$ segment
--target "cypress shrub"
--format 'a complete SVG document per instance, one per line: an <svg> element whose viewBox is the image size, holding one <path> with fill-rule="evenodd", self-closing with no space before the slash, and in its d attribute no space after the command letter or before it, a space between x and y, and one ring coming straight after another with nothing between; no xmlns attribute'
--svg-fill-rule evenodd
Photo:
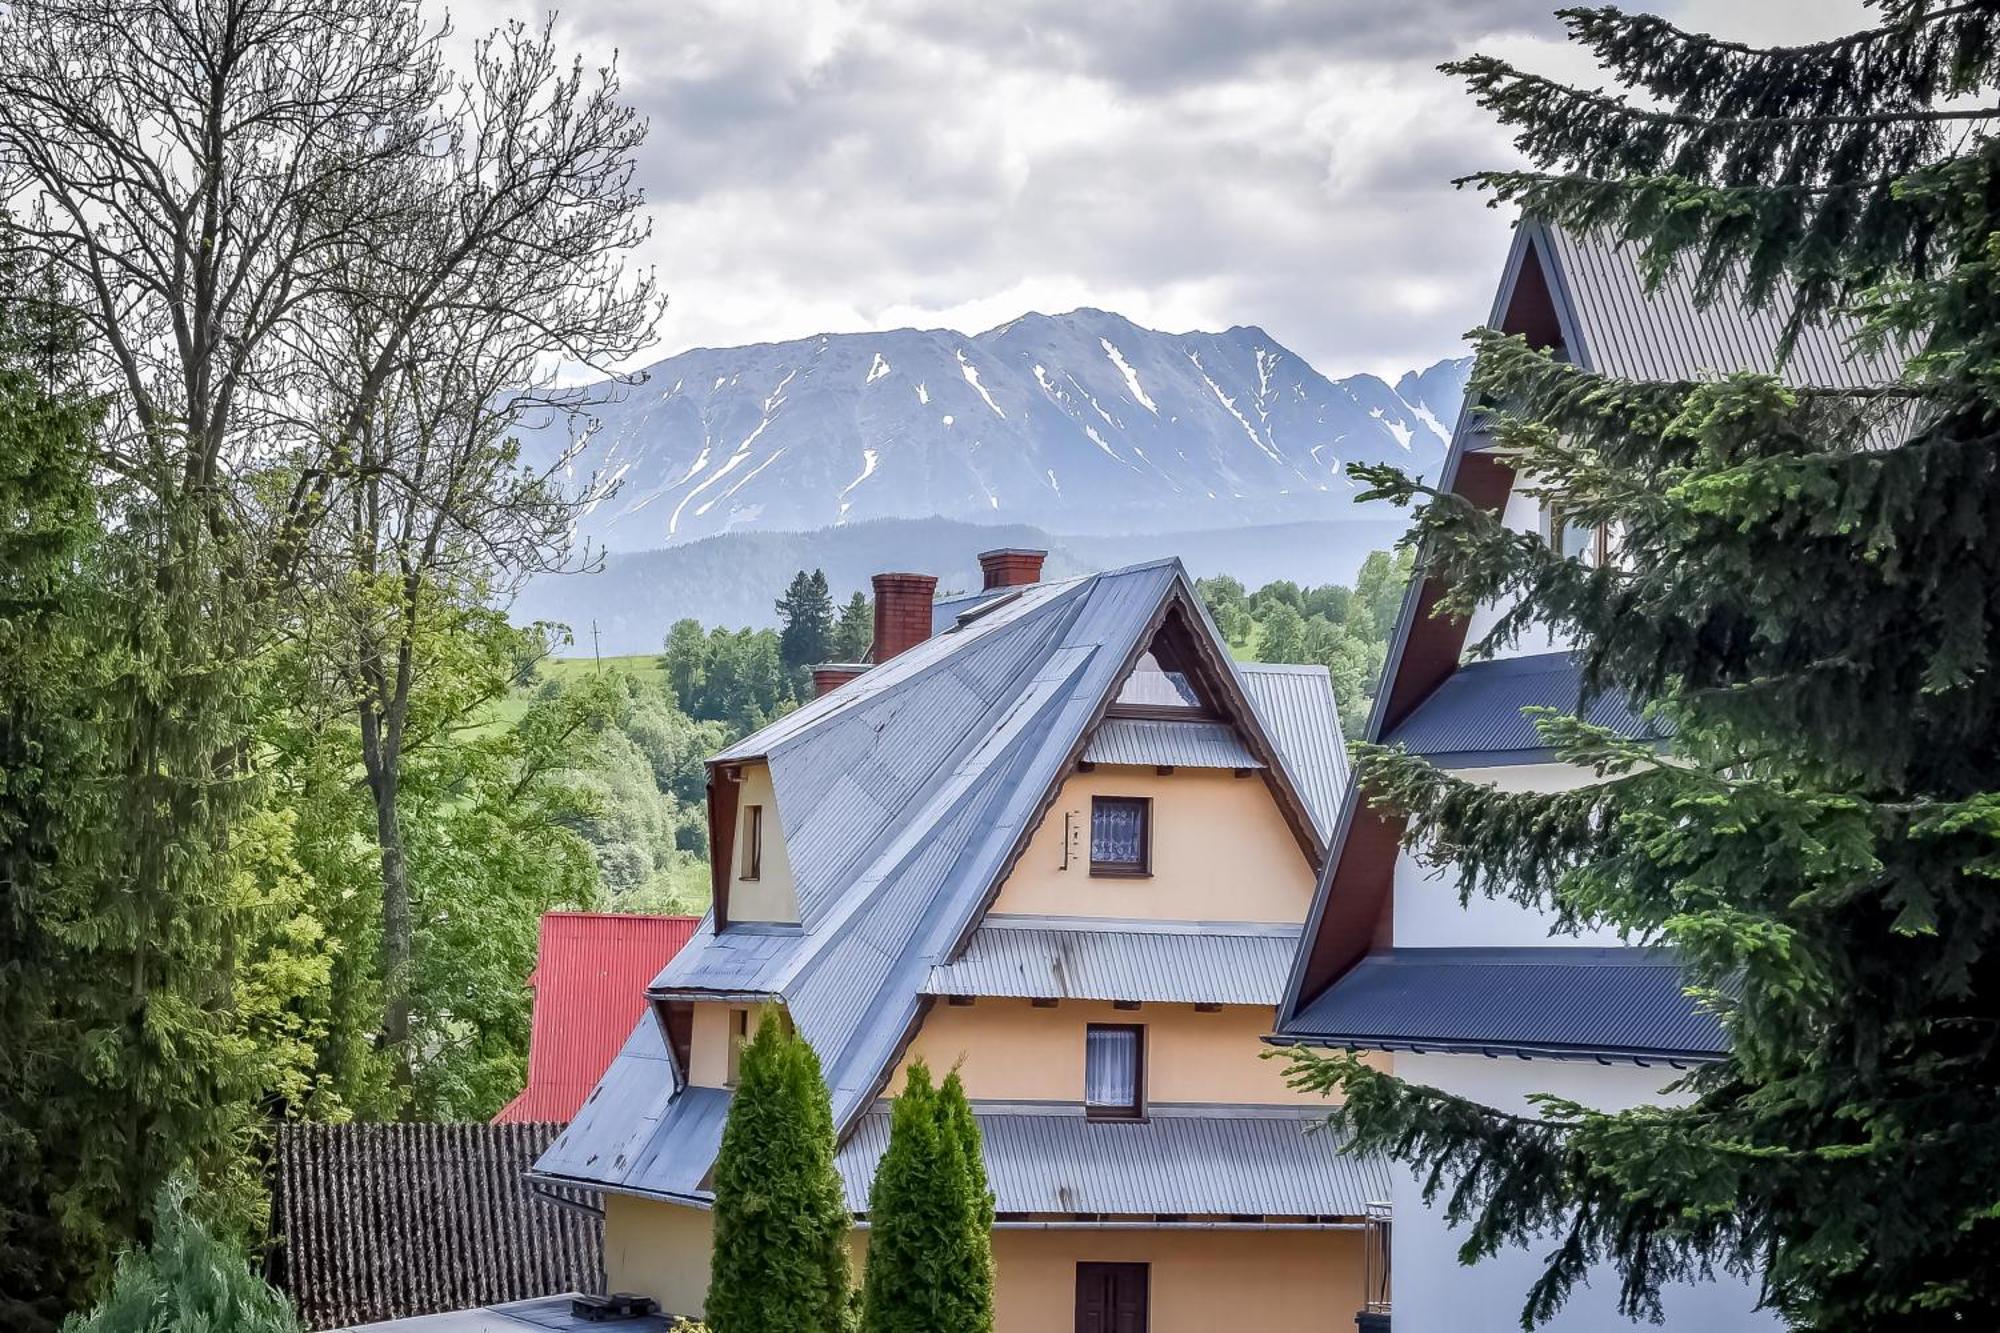
<svg viewBox="0 0 2000 1333"><path fill-rule="evenodd" d="M185 1177L175 1177L160 1189L155 1206L154 1237L149 1247L127 1250L118 1259L110 1286L101 1303L87 1314L72 1315L63 1326L63 1333L288 1333L303 1333L303 1326L287 1300L250 1268L241 1252L215 1235L192 1215L189 1204L193 1188Z"/></svg>
<svg viewBox="0 0 2000 1333"><path fill-rule="evenodd" d="M780 1019L768 1010L740 1056L739 1077L714 1170L714 1227L707 1323L714 1333L839 1333L847 1324L849 1281L847 1232L852 1222L834 1166L834 1131L829 1099L816 1055L806 1040L786 1032Z"/></svg>
<svg viewBox="0 0 2000 1333"><path fill-rule="evenodd" d="M862 1333L981 1333L992 1328L993 1275L990 1245L990 1198L985 1192L983 1167L977 1167L976 1127L954 1074L942 1092L933 1088L927 1066L915 1060L892 1113L890 1143L878 1167L870 1198L871 1238L864 1289Z"/></svg>

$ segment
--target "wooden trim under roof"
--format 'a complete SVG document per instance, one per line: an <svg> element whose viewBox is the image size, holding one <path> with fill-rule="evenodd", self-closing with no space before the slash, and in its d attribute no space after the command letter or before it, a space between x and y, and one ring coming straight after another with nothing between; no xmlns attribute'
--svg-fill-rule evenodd
<svg viewBox="0 0 2000 1333"><path fill-rule="evenodd" d="M714 930L719 933L729 925L728 907L736 838L735 823L741 784L740 768L732 763L711 763L708 767L707 800Z"/></svg>

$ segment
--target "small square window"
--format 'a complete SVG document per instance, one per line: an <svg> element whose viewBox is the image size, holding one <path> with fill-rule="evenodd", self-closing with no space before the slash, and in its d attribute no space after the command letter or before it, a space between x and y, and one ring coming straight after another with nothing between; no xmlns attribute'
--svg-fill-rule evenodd
<svg viewBox="0 0 2000 1333"><path fill-rule="evenodd" d="M1558 555L1579 561L1589 567L1607 564L1609 552L1609 531L1606 525L1582 522L1565 515L1559 509L1546 513L1548 541Z"/></svg>
<svg viewBox="0 0 2000 1333"><path fill-rule="evenodd" d="M1098 796L1092 800L1091 874L1107 876L1143 876L1150 873L1150 799Z"/></svg>
<svg viewBox="0 0 2000 1333"><path fill-rule="evenodd" d="M1138 1025L1112 1025L1092 1024L1087 1026L1084 1101L1087 1115L1094 1118L1135 1119L1144 1115L1143 1027Z"/></svg>
<svg viewBox="0 0 2000 1333"><path fill-rule="evenodd" d="M762 838L762 808L759 804L745 807L743 821L743 843L740 880L753 881L760 879Z"/></svg>

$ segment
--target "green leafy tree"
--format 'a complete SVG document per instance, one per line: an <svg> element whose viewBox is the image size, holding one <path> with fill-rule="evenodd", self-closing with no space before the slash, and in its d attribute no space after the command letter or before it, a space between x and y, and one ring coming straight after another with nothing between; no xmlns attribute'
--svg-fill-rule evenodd
<svg viewBox="0 0 2000 1333"><path fill-rule="evenodd" d="M865 662L872 650L873 632L873 605L864 593L856 591L839 611L834 627L830 651L832 660L847 662Z"/></svg>
<svg viewBox="0 0 2000 1333"><path fill-rule="evenodd" d="M1268 608L1259 622L1258 653L1260 660L1279 663L1299 663L1307 660L1306 621L1293 604L1284 600L1274 600L1263 604Z"/></svg>
<svg viewBox="0 0 2000 1333"><path fill-rule="evenodd" d="M974 1333L992 1328L991 1200L978 1154L978 1132L954 1072L944 1090L934 1090L927 1067L919 1060L911 1062L903 1091L893 1102L890 1142L879 1164L869 1199L870 1243L864 1283L861 1327L864 1333Z"/></svg>
<svg viewBox="0 0 2000 1333"><path fill-rule="evenodd" d="M63 1333L269 1333L304 1333L304 1326L284 1296L253 1271L242 1254L192 1214L192 1184L178 1177L163 1186L153 1208L154 1234L150 1245L121 1254L107 1294L89 1313L74 1315L63 1323Z"/></svg>
<svg viewBox="0 0 2000 1333"><path fill-rule="evenodd" d="M839 1333L848 1319L850 1281L847 1236L852 1224L834 1162L835 1142L830 1102L815 1052L773 1011L767 1011L741 1053L738 1077L714 1170L713 1249L706 1315L713 1333Z"/></svg>
<svg viewBox="0 0 2000 1333"><path fill-rule="evenodd" d="M833 607L828 584L823 571L816 569L810 572L799 571L775 606L781 620L779 642L781 662L795 673L806 671L814 664L829 660L835 628Z"/></svg>
<svg viewBox="0 0 2000 1333"><path fill-rule="evenodd" d="M1845 309L1863 324L1859 347L1894 345L1911 354L1898 384L1805 390L1759 374L1692 383L1628 382L1586 372L1518 341L1482 334L1473 393L1498 405L1492 428L1546 504L1616 532L1618 559L1598 566L1565 559L1488 514L1385 469L1359 470L1379 497L1427 500L1412 539L1427 568L1450 579L1449 614L1504 595L1518 600L1485 648L1546 625L1576 638L1589 688L1625 692L1675 724L1672 760L1569 719L1542 722L1558 752L1603 780L1564 794L1507 793L1452 778L1403 753L1366 752L1360 773L1375 801L1408 814L1413 846L1449 849L1466 891L1547 909L1560 924L1604 923L1673 946L1730 1038L1726 1057L1679 1078L1680 1103L1607 1112L1548 1097L1522 1117L1398 1081L1346 1056L1306 1060L1301 1082L1340 1090L1355 1147L1408 1161L1467 1230L1467 1260L1528 1240L1548 1257L1523 1322L1552 1316L1594 1263L1612 1267L1628 1314L1657 1314L1662 1285L1724 1269L1761 1279L1766 1302L1802 1330L1959 1329L1989 1325L2000 1306L2000 1021L2000 750L2000 534L2000 373L2000 145L1990 133L2000 22L1993 4L1893 3L1871 31L1796 48L1750 49L1607 8L1565 12L1572 38L1625 88L1619 94L1572 87L1481 56L1455 67L1516 137L1531 168L1482 178L1501 197L1570 228L1601 228L1638 245L1653 276L1679 272L1706 296L1768 306L1791 326Z"/></svg>
<svg viewBox="0 0 2000 1333"><path fill-rule="evenodd" d="M1356 575L1355 600L1367 613L1370 633L1385 639L1399 621L1405 590L1410 578L1414 562L1414 553L1407 548L1393 553L1381 551L1371 552Z"/></svg>

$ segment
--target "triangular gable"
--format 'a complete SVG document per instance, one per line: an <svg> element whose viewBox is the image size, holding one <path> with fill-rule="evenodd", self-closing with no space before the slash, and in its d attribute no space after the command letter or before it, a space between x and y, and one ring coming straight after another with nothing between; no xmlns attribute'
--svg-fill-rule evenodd
<svg viewBox="0 0 2000 1333"><path fill-rule="evenodd" d="M1374 948L1390 944L1393 870L1405 823L1372 810L1358 784L1350 782L1289 986L1281 1023ZM1436 614L1448 585L1434 573L1412 583L1406 591L1384 668L1384 677L1362 736L1375 743L1395 728L1459 668L1469 622ZM1517 227L1488 325L1546 347L1560 347L1573 363L1583 361L1566 290L1547 231L1538 223L1526 220ZM1439 488L1491 511L1503 508L1515 481L1515 470L1504 457L1476 448L1479 406L1469 398L1460 408Z"/></svg>

